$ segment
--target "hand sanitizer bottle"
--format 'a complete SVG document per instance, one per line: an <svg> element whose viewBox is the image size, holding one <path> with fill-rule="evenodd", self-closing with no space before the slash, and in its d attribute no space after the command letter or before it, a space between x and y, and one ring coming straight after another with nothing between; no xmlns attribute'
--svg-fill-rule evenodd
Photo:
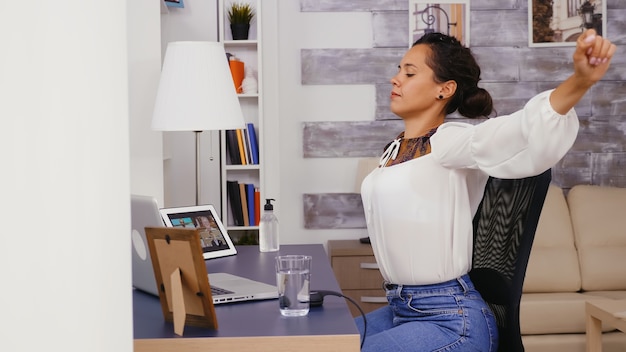
<svg viewBox="0 0 626 352"><path fill-rule="evenodd" d="M271 252L279 250L279 235L278 220L273 211L273 206L271 202L276 200L274 199L266 199L266 203L264 206L264 211L259 223L259 248L261 252Z"/></svg>

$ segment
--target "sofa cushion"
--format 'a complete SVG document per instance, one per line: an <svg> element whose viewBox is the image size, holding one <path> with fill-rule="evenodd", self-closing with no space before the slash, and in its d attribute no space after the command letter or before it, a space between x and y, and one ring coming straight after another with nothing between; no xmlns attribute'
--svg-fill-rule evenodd
<svg viewBox="0 0 626 352"><path fill-rule="evenodd" d="M590 291L582 292L585 296L589 296L590 298L588 299L592 299L600 297L601 298L605 298L619 300L625 300L626 298L626 291L622 290L618 291Z"/></svg>
<svg viewBox="0 0 626 352"><path fill-rule="evenodd" d="M523 345L524 345L525 352L561 352L565 351L570 352L586 352L586 337L582 334L551 334L547 335L526 335L522 336Z"/></svg>
<svg viewBox="0 0 626 352"><path fill-rule="evenodd" d="M586 325L585 304L587 300L609 299L598 296L590 296L579 293L566 293L527 293L523 294L520 304L520 330L523 335L534 334L558 334L585 333L586 329ZM615 329L608 326L603 326L603 331L610 331Z"/></svg>
<svg viewBox="0 0 626 352"><path fill-rule="evenodd" d="M626 290L626 265L617 265L626 259L626 217L624 211L626 207L626 188L585 185L576 185L570 191L567 198L579 257L581 271L582 289L586 291L609 290Z"/></svg>
<svg viewBox="0 0 626 352"><path fill-rule="evenodd" d="M523 288L523 292L575 292L580 290L581 284L578 256L574 242L574 236L566 200L562 189L552 183L549 188L538 224L530 256Z"/></svg>
<svg viewBox="0 0 626 352"><path fill-rule="evenodd" d="M567 292L562 293L523 293L520 305L520 329L522 334L545 334L568 333L585 333L585 304L587 297L579 293Z"/></svg>
<svg viewBox="0 0 626 352"><path fill-rule="evenodd" d="M528 335L522 336L525 352L586 352L586 338L585 334L555 334L553 335ZM626 344L626 334L619 332L609 332L603 334L602 338L603 348L603 352L624 352Z"/></svg>

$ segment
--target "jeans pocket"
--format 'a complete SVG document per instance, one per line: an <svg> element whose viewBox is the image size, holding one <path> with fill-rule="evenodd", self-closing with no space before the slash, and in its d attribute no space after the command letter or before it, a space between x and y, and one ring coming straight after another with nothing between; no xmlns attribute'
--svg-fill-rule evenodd
<svg viewBox="0 0 626 352"><path fill-rule="evenodd" d="M451 295L430 295L428 296L420 296L419 298L411 296L406 300L406 307L413 312L423 316L452 315L462 315L462 310L459 305L457 300Z"/></svg>
<svg viewBox="0 0 626 352"><path fill-rule="evenodd" d="M494 352L498 350L499 334L498 328L495 317L492 311L488 308L482 308L481 310L483 314L489 335L490 345L489 352Z"/></svg>

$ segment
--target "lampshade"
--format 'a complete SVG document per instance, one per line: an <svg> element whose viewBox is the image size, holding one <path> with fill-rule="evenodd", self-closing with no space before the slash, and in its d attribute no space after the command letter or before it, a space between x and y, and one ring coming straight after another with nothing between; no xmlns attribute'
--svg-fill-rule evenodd
<svg viewBox="0 0 626 352"><path fill-rule="evenodd" d="M168 44L163 64L152 120L152 129L162 131L197 131L235 129L244 128L245 124L242 112L234 86L223 44L216 42L200 42L185 41L181 42L172 42Z"/></svg>

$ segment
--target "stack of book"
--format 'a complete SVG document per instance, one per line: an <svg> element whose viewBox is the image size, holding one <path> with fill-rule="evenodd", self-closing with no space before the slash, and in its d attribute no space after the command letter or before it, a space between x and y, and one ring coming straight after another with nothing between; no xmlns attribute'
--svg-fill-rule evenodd
<svg viewBox="0 0 626 352"><path fill-rule="evenodd" d="M227 180L227 193L230 205L230 209L232 213L232 223L236 226L258 226L261 212L260 193L259 188L254 186L253 184L242 183L235 181Z"/></svg>
<svg viewBox="0 0 626 352"><path fill-rule="evenodd" d="M257 135L253 123L248 123L245 129L227 130L226 133L226 146L227 152L231 165L244 165L259 164L259 156Z"/></svg>

